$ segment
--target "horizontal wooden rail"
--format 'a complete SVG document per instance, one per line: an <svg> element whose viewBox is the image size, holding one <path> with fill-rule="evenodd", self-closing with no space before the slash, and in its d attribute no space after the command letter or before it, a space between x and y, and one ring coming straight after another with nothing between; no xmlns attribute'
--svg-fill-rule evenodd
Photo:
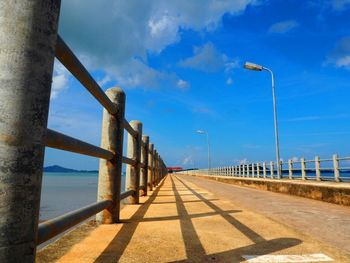
<svg viewBox="0 0 350 263"><path fill-rule="evenodd" d="M121 192L120 199L121 200L122 200L134 194L135 191L133 190L130 190L126 191L122 193Z"/></svg>
<svg viewBox="0 0 350 263"><path fill-rule="evenodd" d="M39 224L38 230L38 234L37 245L38 245L46 241L59 234L85 220L103 210L109 207L113 204L111 200L105 200L95 203L91 204L87 206L74 211L70 212L66 214L44 222Z"/></svg>
<svg viewBox="0 0 350 263"><path fill-rule="evenodd" d="M46 141L46 146L49 147L67 151L78 153L90 156L109 160L113 159L114 155L112 152L90 144L85 142L52 130L47 128Z"/></svg>
<svg viewBox="0 0 350 263"><path fill-rule="evenodd" d="M79 60L74 54L68 46L62 39L58 34L57 38L56 49L56 57L80 82L100 103L109 113L114 114L117 112L115 105L109 99L104 92L82 64Z"/></svg>
<svg viewBox="0 0 350 263"><path fill-rule="evenodd" d="M124 119L123 123L124 127L129 134L135 138L136 138L138 134L137 133L131 126L128 121Z"/></svg>
<svg viewBox="0 0 350 263"><path fill-rule="evenodd" d="M123 155L122 161L123 163L128 164L134 166L138 165L137 164L137 162L133 159L129 159L131 158L125 157Z"/></svg>

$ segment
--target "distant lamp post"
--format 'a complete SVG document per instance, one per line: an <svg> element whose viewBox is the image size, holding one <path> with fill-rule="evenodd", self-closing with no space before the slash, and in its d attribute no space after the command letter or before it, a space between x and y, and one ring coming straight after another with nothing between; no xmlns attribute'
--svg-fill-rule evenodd
<svg viewBox="0 0 350 263"><path fill-rule="evenodd" d="M210 173L211 167L211 160L210 147L210 143L209 136L208 132L207 132L203 130L197 130L196 133L201 134L206 134L207 138L208 155L208 169Z"/></svg>
<svg viewBox="0 0 350 263"><path fill-rule="evenodd" d="M273 106L274 114L274 118L275 138L276 154L277 166L277 170L278 178L281 178L280 156L279 145L278 130L277 115L276 100L275 91L275 87L274 74L272 70L266 67L256 64L249 62L244 63L244 68L251 70L260 71L265 70L269 72L270 72L271 76L272 84Z"/></svg>

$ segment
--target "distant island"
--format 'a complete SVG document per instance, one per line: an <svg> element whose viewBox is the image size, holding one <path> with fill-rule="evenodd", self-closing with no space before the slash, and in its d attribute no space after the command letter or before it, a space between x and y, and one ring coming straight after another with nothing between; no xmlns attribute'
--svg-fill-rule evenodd
<svg viewBox="0 0 350 263"><path fill-rule="evenodd" d="M44 167L44 172L59 173L98 173L98 171L96 170L78 170L67 168L57 165L54 165L50 166Z"/></svg>

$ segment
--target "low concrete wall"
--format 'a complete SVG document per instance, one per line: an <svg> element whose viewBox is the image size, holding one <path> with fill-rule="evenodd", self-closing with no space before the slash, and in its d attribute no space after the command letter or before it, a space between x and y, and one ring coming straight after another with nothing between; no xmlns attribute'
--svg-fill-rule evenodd
<svg viewBox="0 0 350 263"><path fill-rule="evenodd" d="M241 178L225 176L215 176L192 174L186 174L189 175L231 184L249 187L262 190L266 190L274 192L287 194L294 195L327 202L346 206L350 206L350 183L323 182L307 181L279 180L252 178Z"/></svg>

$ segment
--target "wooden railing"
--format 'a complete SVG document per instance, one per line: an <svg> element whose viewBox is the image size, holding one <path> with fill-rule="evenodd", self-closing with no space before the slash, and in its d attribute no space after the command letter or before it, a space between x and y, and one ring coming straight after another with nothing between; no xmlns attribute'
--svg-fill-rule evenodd
<svg viewBox="0 0 350 263"><path fill-rule="evenodd" d="M138 121L128 122L125 118L125 93L119 88L112 88L104 92L64 41L57 34L57 24L60 6L60 1L28 0L18 1L4 0L1 5L0 14L0 94L0 262L35 262L36 246L96 214L97 222L105 224L118 223L120 218L120 201L127 198L129 204L138 204L140 195L145 195L157 185L167 173L166 167L161 157L147 136L142 134L142 123ZM44 151L44 146L100 158L98 184L97 202L59 217L44 222L38 225ZM104 108L101 146L96 146L53 130L47 129L47 123L54 56L61 62ZM122 163L126 164L126 191L121 193ZM123 156L123 146L124 130L128 131L127 156ZM17 30L19 24L24 26Z"/></svg>

